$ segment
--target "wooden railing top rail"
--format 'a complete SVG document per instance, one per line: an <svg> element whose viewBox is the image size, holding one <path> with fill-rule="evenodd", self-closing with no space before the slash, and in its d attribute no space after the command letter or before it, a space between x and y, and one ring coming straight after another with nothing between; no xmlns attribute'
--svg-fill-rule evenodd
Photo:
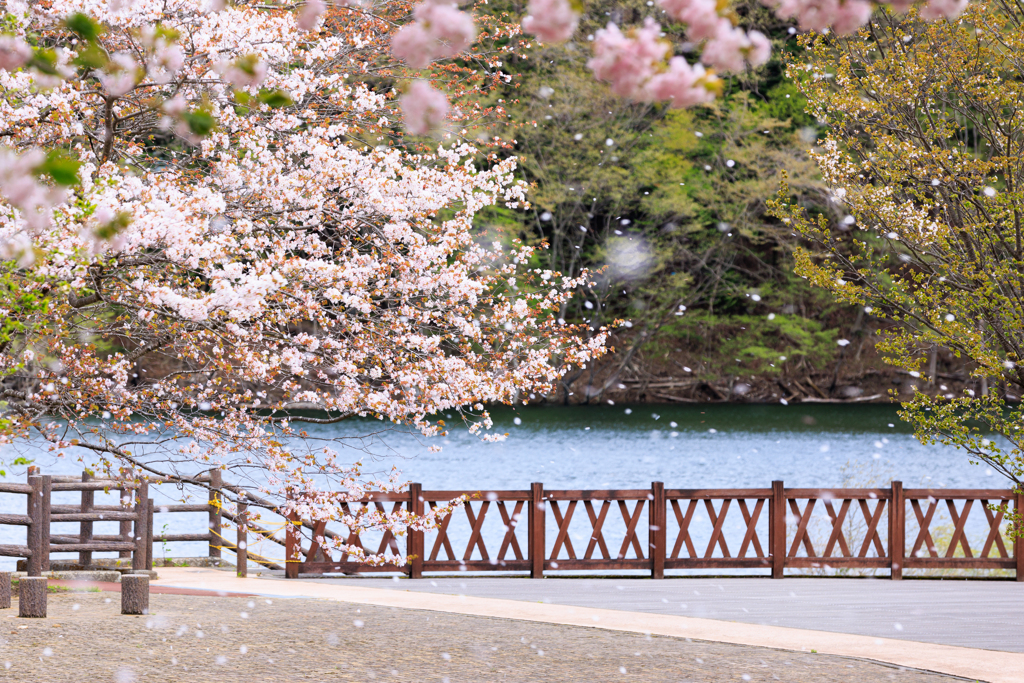
<svg viewBox="0 0 1024 683"><path fill-rule="evenodd" d="M785 488L787 498L802 499L812 499L823 500L834 499L838 500L845 499L863 500L888 499L891 495L891 489L880 488L846 489L837 488L833 489L821 488Z"/></svg>
<svg viewBox="0 0 1024 683"><path fill-rule="evenodd" d="M763 499L772 497L772 488L728 489L673 489L665 488L666 497L672 499Z"/></svg>
<svg viewBox="0 0 1024 683"><path fill-rule="evenodd" d="M903 489L904 497L909 498L925 499L930 497L939 500L961 499L978 500L994 499L1009 500L1014 499L1014 491L1005 489Z"/></svg>
<svg viewBox="0 0 1024 683"><path fill-rule="evenodd" d="M624 500L647 500L651 495L651 489L592 490L558 490L544 489L544 499L561 501L570 500L610 500L615 501Z"/></svg>
<svg viewBox="0 0 1024 683"><path fill-rule="evenodd" d="M66 482L57 482L52 484L52 491L93 491L116 490L134 490L139 488L144 485L136 482L128 482L109 480L90 480L88 481Z"/></svg>

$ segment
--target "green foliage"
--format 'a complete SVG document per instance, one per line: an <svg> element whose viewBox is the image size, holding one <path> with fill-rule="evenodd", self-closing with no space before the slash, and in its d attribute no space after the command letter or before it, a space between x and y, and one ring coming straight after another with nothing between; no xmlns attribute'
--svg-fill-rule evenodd
<svg viewBox="0 0 1024 683"><path fill-rule="evenodd" d="M216 119L210 111L200 110L183 112L182 117L191 132L198 136L202 137L207 135L215 129L216 125Z"/></svg>
<svg viewBox="0 0 1024 683"><path fill-rule="evenodd" d="M551 247L537 254L538 265L572 276L589 267L595 282L566 308L564 317L596 327L621 317L633 322L634 343L651 345L648 350L677 348L676 335L691 335L696 324L708 339L733 341L706 345L700 350L710 365L724 372L735 368L737 352L762 372L778 372L767 359L781 355L804 360L805 367L818 366L834 358L835 320L851 319L849 312L825 319L837 307L826 297L814 294L805 281L793 276L793 251L799 241L790 228L766 214L766 202L776 193L780 171L787 173L808 205L827 204L827 192L804 148L819 132L814 119L803 112L805 100L796 86L781 80L782 64L776 61L757 73L729 80L722 99L707 106L687 111L634 103L615 96L586 69L587 46L570 44L566 48L541 46L506 65L516 72L516 87L506 94L510 117L518 123L515 153L530 187L531 212L480 216L480 228ZM623 22L640 21L649 11L643 3L596 5L579 34L593 31L606 20L605 9ZM793 327L792 337L775 343L753 330L764 328L766 336L783 323ZM766 316L785 307L802 311L804 316L788 314L771 323ZM758 21L769 15L751 4L746 14ZM680 305L703 316L679 318L674 315ZM670 36L680 37L683 26L667 26ZM741 343L734 333L743 327L749 332ZM776 48L790 37L780 29Z"/></svg>
<svg viewBox="0 0 1024 683"><path fill-rule="evenodd" d="M1024 284L1024 238L1022 232L1024 168L1020 165L1024 123L1017 111L1024 89L1024 10L1016 5L972 3L956 22L922 22L915 11L899 16L878 12L864 30L852 37L807 36L803 53L789 68L813 115L827 124L829 133L816 154L824 178L835 191L828 201L837 208L833 217L795 196L793 185L785 181L770 212L805 237L812 247L795 253L797 272L844 304L856 305L891 324L878 346L887 360L918 377L930 350L943 347L966 361L979 390L933 397L919 392L901 412L924 443L940 442L964 450L974 462L984 462L1019 486L1024 485L1024 411L1017 402L1024 387L1024 314L1020 305ZM839 224L833 218L848 214Z"/></svg>
<svg viewBox="0 0 1024 683"><path fill-rule="evenodd" d="M820 322L793 315L775 315L771 317L744 315L720 316L702 312L680 316L663 326L650 348L651 353L656 354L680 347L701 348L712 334L718 351L709 357L706 366L711 378L740 371L765 375L776 375L801 360L819 367L833 361L836 354L837 330L825 329Z"/></svg>
<svg viewBox="0 0 1024 683"><path fill-rule="evenodd" d="M257 97L260 102L272 108L280 108L294 104L294 100L289 95L283 91L278 89L273 90L261 89Z"/></svg>
<svg viewBox="0 0 1024 683"><path fill-rule="evenodd" d="M28 281L13 262L1 262L0 267L0 348L8 344L17 337L25 334L29 331L25 324L25 320L34 318L40 314L46 314L50 306L50 297L34 286L32 282Z"/></svg>
<svg viewBox="0 0 1024 683"><path fill-rule="evenodd" d="M35 170L42 174L49 175L57 185L69 186L81 183L78 173L81 163L60 150L51 150L47 155L45 161Z"/></svg>
<svg viewBox="0 0 1024 683"><path fill-rule="evenodd" d="M67 28L77 34L82 40L89 41L96 41L103 32L103 26L84 13L75 13L67 18L65 21Z"/></svg>

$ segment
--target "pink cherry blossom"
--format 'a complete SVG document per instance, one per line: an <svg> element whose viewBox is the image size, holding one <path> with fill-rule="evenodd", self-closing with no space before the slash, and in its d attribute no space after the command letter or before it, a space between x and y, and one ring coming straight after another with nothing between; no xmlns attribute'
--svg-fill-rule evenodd
<svg viewBox="0 0 1024 683"><path fill-rule="evenodd" d="M450 58L464 51L474 40L476 31L472 16L445 2L433 2L427 1L415 6L414 15L418 21L435 41L432 51L434 59Z"/></svg>
<svg viewBox="0 0 1024 683"><path fill-rule="evenodd" d="M180 46L174 43L168 44L161 38L156 44L153 55L147 64L149 76L157 83L167 83L171 81L184 64L184 53Z"/></svg>
<svg viewBox="0 0 1024 683"><path fill-rule="evenodd" d="M53 208L64 199L64 190L41 183L36 169L45 160L45 155L39 148L30 149L19 155L9 150L0 149L0 196L19 211L21 222L30 235L37 235L50 225ZM7 238L14 237L8 233ZM1 230L0 237L4 237Z"/></svg>
<svg viewBox="0 0 1024 683"><path fill-rule="evenodd" d="M448 2L428 0L417 5L414 9L415 22L405 26L392 37L392 53L395 57L404 61L411 67L417 69L425 68L434 60L454 57L469 47L477 34L472 16L460 10Z"/></svg>
<svg viewBox="0 0 1024 683"><path fill-rule="evenodd" d="M927 21L936 20L942 18L952 19L957 17L961 14L968 4L968 0L929 0L927 4L922 8L920 14L921 18Z"/></svg>
<svg viewBox="0 0 1024 683"><path fill-rule="evenodd" d="M98 70L94 72L106 92L113 97L119 97L130 91L137 83L139 67L132 56L120 51L112 56L107 70Z"/></svg>
<svg viewBox="0 0 1024 683"><path fill-rule="evenodd" d="M258 87L262 84L267 75L267 66L265 62L259 60L256 55L246 55L236 60L222 59L218 66L220 72L223 79L235 88L242 89Z"/></svg>
<svg viewBox="0 0 1024 683"><path fill-rule="evenodd" d="M771 42L764 34L756 30L748 31L747 35L751 44L746 56L747 61L752 68L766 64L770 58L771 54Z"/></svg>
<svg viewBox="0 0 1024 683"><path fill-rule="evenodd" d="M659 0L659 5L672 17L688 25L687 36L692 40L697 41L710 38L714 35L721 18L718 13L718 3L714 0Z"/></svg>
<svg viewBox="0 0 1024 683"><path fill-rule="evenodd" d="M531 0L527 8L528 14L522 21L523 31L537 36L540 41L547 43L559 43L570 39L575 31L580 17L579 13L573 9L572 4L567 0Z"/></svg>
<svg viewBox="0 0 1024 683"><path fill-rule="evenodd" d="M594 57L588 61L588 66L599 80L611 82L612 91L621 96L632 98L642 95L642 90L647 81L655 74L657 63L664 59L669 48L667 43L660 38L660 26L652 19L648 18L643 27L635 32L635 37L627 38L613 23L609 23L606 29L598 30L594 43Z"/></svg>
<svg viewBox="0 0 1024 683"><path fill-rule="evenodd" d="M32 56L32 52L31 48L24 40L19 37L10 35L0 35L0 69L8 71L13 71L25 65Z"/></svg>
<svg viewBox="0 0 1024 683"><path fill-rule="evenodd" d="M707 74L703 66L699 64L692 66L682 57L677 56L670 59L668 70L652 77L645 87L650 100L668 100L673 108L685 108L708 102L714 99L714 92L710 88L718 79L713 75Z"/></svg>
<svg viewBox="0 0 1024 683"><path fill-rule="evenodd" d="M397 58L405 62L413 69L423 69L433 61L433 49L435 40L419 21L402 27L392 38L391 45L392 54Z"/></svg>
<svg viewBox="0 0 1024 683"><path fill-rule="evenodd" d="M776 8L776 13L781 17L791 17L796 19L801 29L811 31L822 31L830 26L837 34L846 35L853 33L871 17L871 4L863 0L784 0L777 2L770 0L765 3Z"/></svg>
<svg viewBox="0 0 1024 683"><path fill-rule="evenodd" d="M401 102L406 130L415 135L424 135L438 127L443 122L448 112L449 104L445 94L433 88L425 80L416 80L412 84L407 93L401 98Z"/></svg>
<svg viewBox="0 0 1024 683"><path fill-rule="evenodd" d="M419 515L343 505L374 492L402 489L398 471L372 481L338 449L304 447L298 406L312 406L332 415L378 418L435 436L445 431L435 416L457 410L473 419L469 433L494 441L485 403L511 403L526 391L550 392L569 367L584 365L604 352L607 330L588 331L588 338L553 317L590 278L529 270L533 250L521 243L483 245L473 230L476 215L488 206L523 207L527 188L515 175L515 159L489 159L462 140L419 154L386 145L364 146L392 120L394 103L374 86L369 62L388 47L387 23L340 22L336 31L301 32L293 16L264 3L213 0L138 0L111 14L107 0L54 0L31 4L20 30L31 30L58 55L56 88L40 90L35 71L0 72L8 91L26 93L7 102L8 143L22 154L0 150L0 252L30 271L19 281L58 293L49 312L26 312L34 352L0 351L0 375L24 387L18 409L0 414L0 443L39 443L57 455L75 443L93 453L89 466L108 476L130 479L220 468L231 471L281 510L312 520L335 520L352 532L430 530L462 500L455 499ZM78 11L90 13L105 29L96 40L108 55L133 47L146 72L121 55L99 77L107 93L123 92L144 76L144 95L105 106L93 76L67 67L78 49L63 20ZM457 53L472 40L471 18L450 4L419 10L415 24L428 34L430 58ZM401 102L411 132L425 133L444 123L448 99L425 82L415 82ZM243 107L233 88L257 88L264 83L301 101L314 94L328 106ZM76 157L80 182L60 191L36 171L48 148ZM81 328L109 328L112 306L131 349L102 354L80 337ZM179 360L179 367L208 369L206 377L147 376L134 365L149 352ZM361 549L344 534L324 546L375 565L400 560ZM156 133L162 124L195 145L205 163L182 162L180 140ZM109 132L104 144L83 144L85 127ZM124 164L144 150L163 163ZM122 450L125 437L146 443L146 449ZM183 36L173 47L156 25ZM160 100L162 121L151 114Z"/></svg>
<svg viewBox="0 0 1024 683"><path fill-rule="evenodd" d="M313 29L321 15L325 13L327 8L323 0L308 0L301 9L296 20L296 24L299 29L303 31L308 31Z"/></svg>
<svg viewBox="0 0 1024 683"><path fill-rule="evenodd" d="M830 24L832 29L837 35L850 35L855 33L859 28L867 23L872 13L872 5L864 0L847 0L840 5Z"/></svg>
<svg viewBox="0 0 1024 683"><path fill-rule="evenodd" d="M741 72L747 63L755 67L765 63L770 55L770 43L764 35L757 31L745 32L742 28L734 27L726 20L722 20L717 29L714 37L705 45L701 58L704 63L728 72Z"/></svg>

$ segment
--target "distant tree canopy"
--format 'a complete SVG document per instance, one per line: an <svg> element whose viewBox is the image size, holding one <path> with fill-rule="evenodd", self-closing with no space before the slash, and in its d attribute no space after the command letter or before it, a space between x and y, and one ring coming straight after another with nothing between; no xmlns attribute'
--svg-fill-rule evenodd
<svg viewBox="0 0 1024 683"><path fill-rule="evenodd" d="M913 12L901 17L879 12L858 35L845 38L818 35L802 38L809 57L791 64L790 73L807 99L809 113L825 122L829 131L813 155L834 199L848 216L836 227L824 214L800 205L793 187L784 188L771 210L821 251L797 250L797 272L844 303L863 307L895 324L879 346L889 361L914 374L923 371L928 349L941 346L972 362L973 374L993 390L935 397L920 393L904 405L904 416L914 423L920 440L956 445L1020 485L1024 482L1024 411L1016 401L1024 377L1024 251L1024 9L1015 3L973 3L958 21L925 24Z"/></svg>
<svg viewBox="0 0 1024 683"><path fill-rule="evenodd" d="M550 47L539 45L505 64L516 76L501 94L515 128L499 133L516 141L511 148L530 187L531 213L490 208L477 221L497 232L551 245L535 255L539 265L572 275L582 268L606 268L594 279L595 285L566 304L561 315L596 327L621 316L634 325L620 332L616 362L620 367L642 356L662 358L683 346L700 359L694 366L695 375L711 379L740 371L771 376L790 371L802 374L827 365L837 355L838 326L850 327L857 317L850 307L841 307L793 273L792 249L803 239L766 212L766 202L776 194L780 170L787 172L802 202L833 212L830 196L806 150L820 133L819 124L804 112L804 96L785 78L782 54L799 49L787 26L757 2L738 6L747 23L773 37L774 58L767 66L725 79L722 97L707 106L684 110L626 101L592 78L585 65L590 50L585 44ZM578 35L585 36L611 20L632 21L648 9L644 2L605 2L590 6ZM565 376L563 397L572 382L595 371L595 364ZM615 381L615 370L596 383L599 392ZM682 36L682 25L665 26L671 40Z"/></svg>

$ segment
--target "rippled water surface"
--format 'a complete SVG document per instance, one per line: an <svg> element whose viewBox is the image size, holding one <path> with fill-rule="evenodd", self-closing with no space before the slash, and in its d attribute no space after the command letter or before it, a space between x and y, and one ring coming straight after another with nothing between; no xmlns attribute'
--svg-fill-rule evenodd
<svg viewBox="0 0 1024 683"><path fill-rule="evenodd" d="M376 469L396 464L410 480L421 482L425 488L528 488L530 482L543 482L548 488L603 488L646 487L654 480L679 488L769 486L772 480L783 480L787 486L817 487L839 486L845 478L867 477L903 480L906 484L953 487L1003 487L1003 481L986 467L970 465L963 453L949 447L920 445L890 405L692 405L660 406L542 407L495 411L495 432L510 434L505 442L487 445L454 426L450 436L440 439L441 453L428 453L426 443L409 436L393 434L386 438L394 453L371 461ZM361 425L349 424L340 429L356 433Z"/></svg>

